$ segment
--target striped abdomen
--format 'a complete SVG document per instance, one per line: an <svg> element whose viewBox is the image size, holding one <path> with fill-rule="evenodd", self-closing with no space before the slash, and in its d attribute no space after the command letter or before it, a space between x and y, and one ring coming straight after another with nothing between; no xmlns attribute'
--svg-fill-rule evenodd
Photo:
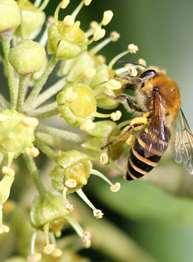
<svg viewBox="0 0 193 262"><path fill-rule="evenodd" d="M166 149L167 149L170 136L169 130L166 127L167 132L165 140L163 142L161 139L157 139L156 142L153 142L148 132L148 130L143 132L137 137L133 146L131 149L130 154L128 161L128 166L126 178L129 180L137 179L147 174L157 165L161 158L161 157ZM148 155L147 152L147 148L148 150Z"/></svg>

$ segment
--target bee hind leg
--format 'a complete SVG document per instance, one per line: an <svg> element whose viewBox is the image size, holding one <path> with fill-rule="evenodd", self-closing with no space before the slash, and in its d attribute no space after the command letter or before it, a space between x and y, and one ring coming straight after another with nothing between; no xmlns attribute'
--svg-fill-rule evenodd
<svg viewBox="0 0 193 262"><path fill-rule="evenodd" d="M148 121L149 114L148 113L144 113L142 116L133 118L132 120L124 122L126 123L125 124L121 122L120 127L124 127L121 131L120 134L114 137L105 145L101 148L102 150L108 148L109 146L113 146L120 143L127 142L127 144L130 144L135 136L135 134L141 130L147 125ZM122 126L121 125L122 124Z"/></svg>

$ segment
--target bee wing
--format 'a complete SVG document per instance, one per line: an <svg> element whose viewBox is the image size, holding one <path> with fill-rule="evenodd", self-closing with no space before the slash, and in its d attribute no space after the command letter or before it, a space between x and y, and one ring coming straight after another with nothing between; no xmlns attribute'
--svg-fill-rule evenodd
<svg viewBox="0 0 193 262"><path fill-rule="evenodd" d="M150 119L150 122L147 130L148 131L143 134L146 136L144 140L146 145L145 152L146 150L145 154L148 158L148 156L156 154L161 155L166 149L167 148L170 135L170 133L168 129L165 125L165 107L164 102L160 94L158 89L153 90L152 99L152 111Z"/></svg>
<svg viewBox="0 0 193 262"><path fill-rule="evenodd" d="M175 147L175 160L177 163L181 163L188 171L191 174L193 174L193 134L186 118L183 111L182 112L182 108L179 113L178 119L176 125Z"/></svg>

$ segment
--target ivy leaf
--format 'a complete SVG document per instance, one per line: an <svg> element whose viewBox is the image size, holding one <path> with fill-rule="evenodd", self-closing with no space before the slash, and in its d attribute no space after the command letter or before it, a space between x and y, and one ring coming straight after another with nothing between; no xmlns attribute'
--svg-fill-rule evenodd
<svg viewBox="0 0 193 262"><path fill-rule="evenodd" d="M181 198L173 196L165 192L151 184L147 182L141 181L135 181L128 183L129 182L122 183L122 187L118 193L110 193L106 187L101 184L96 188L96 193L98 198L105 203L116 212L125 217L136 220L152 220L155 222L161 222L193 227L193 202L189 199L185 198Z"/></svg>

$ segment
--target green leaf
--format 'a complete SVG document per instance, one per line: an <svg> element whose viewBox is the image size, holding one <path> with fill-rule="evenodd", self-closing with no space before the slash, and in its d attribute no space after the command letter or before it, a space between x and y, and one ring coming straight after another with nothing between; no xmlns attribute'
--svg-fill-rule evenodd
<svg viewBox="0 0 193 262"><path fill-rule="evenodd" d="M163 191L158 188L147 182L141 181L134 181L132 182L126 182L122 183L122 187L118 193L111 193L106 187L101 184L97 187L95 193L99 199L107 204L112 209L125 217L138 220L138 219L145 220L153 220L159 222L170 223L178 225L188 226L193 227L193 201L190 199L176 197L169 194Z"/></svg>
<svg viewBox="0 0 193 262"><path fill-rule="evenodd" d="M124 232L117 227L111 222L103 217L100 221L93 217L92 212L86 207L77 198L71 197L71 200L73 200L77 211L81 218L81 222L88 231L91 232L92 238L92 248L101 251L105 254L113 259L113 261L126 262L124 261L135 262L155 262L155 260L148 254ZM124 259L127 258L127 260ZM65 242L65 237L64 240Z"/></svg>

